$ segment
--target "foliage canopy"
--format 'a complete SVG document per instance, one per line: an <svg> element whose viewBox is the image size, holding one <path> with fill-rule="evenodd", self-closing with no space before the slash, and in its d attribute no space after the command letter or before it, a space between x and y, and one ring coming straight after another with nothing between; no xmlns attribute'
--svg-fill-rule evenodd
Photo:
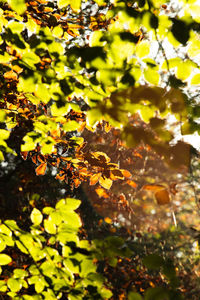
<svg viewBox="0 0 200 300"><path fill-rule="evenodd" d="M177 240L185 234L188 244L194 243L193 237L185 233L184 213L177 218L181 225L177 229L173 200L176 196L180 202L185 196L185 191L178 188L182 182L190 181L189 198L195 190L195 180L199 175L199 160L194 155L191 145L178 138L178 134L200 134L199 87L200 82L199 59L200 7L198 1L146 1L96 0L92 1L70 0L49 1L45 0L9 0L0 2L0 77L0 155L1 167L11 162L4 174L6 179L12 172L12 164L27 166L32 159L36 175L45 175L46 180L53 176L61 182L54 203L46 201L33 188L34 174L20 173L20 181L14 176L13 189L23 193L23 199L29 197L29 205L23 203L23 213L11 220L1 217L0 234L0 265L1 271L0 290L3 296L8 296L14 299L123 299L135 300L183 299L185 291L190 296L191 291L184 286L185 270L181 269L178 259L183 247L182 243L168 255L167 245L159 246L163 236ZM174 225L155 235L153 226L144 235L136 234L133 224L138 223L143 231L147 211L150 222L153 197L161 215L166 212L174 217ZM99 236L89 226L84 218L84 201L76 200L74 188L83 188L99 213L102 205L107 214L97 220ZM199 250L198 243L193 254L189 245L184 255L193 255L190 262L199 277ZM191 204L183 203L185 211L193 211L199 204L195 193ZM118 274L123 270L122 288L114 281L110 273ZM121 234L120 222L126 225L126 234ZM145 283L144 277L145 267L149 270ZM196 297L198 289L195 285L192 296ZM29 219L28 226L23 220L24 215ZM65 198L59 196L65 188ZM192 172L192 161L196 168ZM16 259L20 255L22 263ZM147 202L141 205L141 199Z"/></svg>

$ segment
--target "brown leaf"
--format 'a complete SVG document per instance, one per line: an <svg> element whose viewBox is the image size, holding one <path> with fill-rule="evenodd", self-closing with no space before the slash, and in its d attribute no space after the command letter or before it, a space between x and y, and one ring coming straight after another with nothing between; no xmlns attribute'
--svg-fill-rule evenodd
<svg viewBox="0 0 200 300"><path fill-rule="evenodd" d="M155 197L157 201L158 204L160 205L164 205L169 203L170 202L170 198L169 193L166 189L160 189L162 190L157 190L159 191L155 192Z"/></svg>
<svg viewBox="0 0 200 300"><path fill-rule="evenodd" d="M23 151L25 152L21 152L21 155L24 160L27 160L28 152L29 151Z"/></svg>

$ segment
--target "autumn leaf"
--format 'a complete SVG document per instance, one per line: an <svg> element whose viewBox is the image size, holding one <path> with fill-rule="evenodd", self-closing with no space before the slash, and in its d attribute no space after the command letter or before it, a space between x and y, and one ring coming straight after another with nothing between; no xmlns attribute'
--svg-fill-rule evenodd
<svg viewBox="0 0 200 300"><path fill-rule="evenodd" d="M44 175L46 171L47 163L42 163L35 169L36 175Z"/></svg>
<svg viewBox="0 0 200 300"><path fill-rule="evenodd" d="M112 219L108 218L110 217L105 217L104 220L106 223L111 224L112 224Z"/></svg>
<svg viewBox="0 0 200 300"><path fill-rule="evenodd" d="M168 204L170 201L170 196L168 190L164 187L166 186L160 185L147 185L143 186L144 191L145 190L152 191L154 193L157 203L157 204L161 205Z"/></svg>
<svg viewBox="0 0 200 300"><path fill-rule="evenodd" d="M112 180L108 178L106 178L100 177L99 181L100 185L106 189L108 189L109 190L112 185Z"/></svg>
<svg viewBox="0 0 200 300"><path fill-rule="evenodd" d="M127 170L120 169L120 170L122 173L124 177L129 178L133 175Z"/></svg>
<svg viewBox="0 0 200 300"><path fill-rule="evenodd" d="M11 71L9 71L5 73L4 74L4 78L8 80L17 80L18 76L17 77L16 71L15 73L12 69Z"/></svg>
<svg viewBox="0 0 200 300"><path fill-rule="evenodd" d="M111 179L113 180L120 179L124 179L124 177L121 171L122 170L116 169L112 170L111 171Z"/></svg>
<svg viewBox="0 0 200 300"><path fill-rule="evenodd" d="M156 200L159 205L164 205L169 203L170 202L170 198L169 193L166 189L161 189L163 190L157 190L159 191L155 192L155 196Z"/></svg>
<svg viewBox="0 0 200 300"><path fill-rule="evenodd" d="M25 152L21 152L21 155L24 160L27 160L27 157L29 152L27 151L23 151Z"/></svg>
<svg viewBox="0 0 200 300"><path fill-rule="evenodd" d="M164 186L162 185L145 185L141 188L144 190L154 191L154 192L164 188Z"/></svg>
<svg viewBox="0 0 200 300"><path fill-rule="evenodd" d="M90 178L90 185L95 185L99 180L101 176L101 173L99 173L92 175Z"/></svg>
<svg viewBox="0 0 200 300"><path fill-rule="evenodd" d="M109 195L103 188L99 187L95 189L96 192L99 197L108 198L109 198Z"/></svg>
<svg viewBox="0 0 200 300"><path fill-rule="evenodd" d="M126 180L127 184L134 188L138 187L137 186L137 183L131 180L127 180L127 182Z"/></svg>

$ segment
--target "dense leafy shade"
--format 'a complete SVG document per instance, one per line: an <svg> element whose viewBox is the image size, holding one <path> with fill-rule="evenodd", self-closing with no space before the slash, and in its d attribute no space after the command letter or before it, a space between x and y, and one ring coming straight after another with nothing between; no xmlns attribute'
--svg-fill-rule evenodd
<svg viewBox="0 0 200 300"><path fill-rule="evenodd" d="M181 223L183 219L173 200L182 201L183 191L179 187L188 177L191 183L188 194L191 200L191 191L195 192L194 177L198 178L199 161L195 161L196 173L191 172L192 146L177 138L177 128L183 134L200 133L198 86L200 81L199 64L199 1L178 1L175 8L173 1L111 1L98 0L92 1L70 0L47 1L9 0L0 2L0 77L0 156L1 166L8 162L23 165L21 158L26 162L32 161L35 167L35 174L24 170L19 176L14 168L13 190L28 198L30 206L21 205L22 213L13 220L2 221L0 229L0 257L1 275L0 292L14 299L89 299L173 299L182 299L181 292L188 288L177 277L178 270L172 260L181 255L182 245L170 259L161 246L159 254L154 249L142 251L136 247L143 247L140 235L134 237L130 228L127 240L117 232L120 222L125 223L129 228L137 223L141 229L145 228L144 214L148 215L153 226L150 212L154 211L152 204L153 200L163 216L172 215L176 227L175 208ZM53 200L58 202L51 205L40 196L38 191L32 192L35 175L44 178L54 175L64 190L69 189L70 193L81 185L98 212L102 206L107 213L99 222L96 236L93 228L89 228L91 210L84 225L75 209L85 218L80 206L81 201L70 198L59 200L58 194ZM199 204L197 196L188 207L183 201L184 210L194 210L194 203ZM97 235L102 226L110 230L103 239ZM125 274L120 288L116 278ZM15 257L19 254L25 264L21 265ZM9 166L4 181L5 186L9 175ZM199 248L196 252L195 264L199 257ZM148 275L144 275L144 267L149 268ZM27 219L28 225L23 219L24 213ZM149 234L155 230L148 227ZM196 275L200 270L194 267ZM155 238L147 235L150 241ZM171 126L170 119L175 120ZM158 276L159 271L164 279Z"/></svg>

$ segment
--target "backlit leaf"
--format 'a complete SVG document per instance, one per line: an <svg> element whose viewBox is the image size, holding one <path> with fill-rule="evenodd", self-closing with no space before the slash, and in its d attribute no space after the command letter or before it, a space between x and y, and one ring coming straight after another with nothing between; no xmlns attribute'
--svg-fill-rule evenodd
<svg viewBox="0 0 200 300"><path fill-rule="evenodd" d="M93 174L90 178L90 185L95 185L99 180L102 174L100 173L96 173L98 174Z"/></svg>
<svg viewBox="0 0 200 300"><path fill-rule="evenodd" d="M36 175L45 175L46 170L47 166L47 163L42 163L35 169Z"/></svg>
<svg viewBox="0 0 200 300"><path fill-rule="evenodd" d="M34 224L35 225L39 225L42 221L43 217L41 213L38 209L34 208L32 211L31 216L31 220Z"/></svg>
<svg viewBox="0 0 200 300"><path fill-rule="evenodd" d="M100 177L99 182L102 187L104 187L104 188L109 190L111 188L112 184L112 180L108 178L104 177L106 178Z"/></svg>
<svg viewBox="0 0 200 300"><path fill-rule="evenodd" d="M157 201L158 204L161 205L168 204L170 202L170 198L169 193L166 189L160 189L162 190L157 190L159 191L155 192L155 197Z"/></svg>
<svg viewBox="0 0 200 300"><path fill-rule="evenodd" d="M5 265L9 264L12 260L11 257L6 254L1 253L0 256L0 265Z"/></svg>
<svg viewBox="0 0 200 300"><path fill-rule="evenodd" d="M26 7L25 0L9 0L8 2L13 10L15 10L18 14L22 14L26 11Z"/></svg>
<svg viewBox="0 0 200 300"><path fill-rule="evenodd" d="M21 289L22 285L22 283L18 280L20 279L9 278L7 282L7 284L11 291L16 292L17 292Z"/></svg>

